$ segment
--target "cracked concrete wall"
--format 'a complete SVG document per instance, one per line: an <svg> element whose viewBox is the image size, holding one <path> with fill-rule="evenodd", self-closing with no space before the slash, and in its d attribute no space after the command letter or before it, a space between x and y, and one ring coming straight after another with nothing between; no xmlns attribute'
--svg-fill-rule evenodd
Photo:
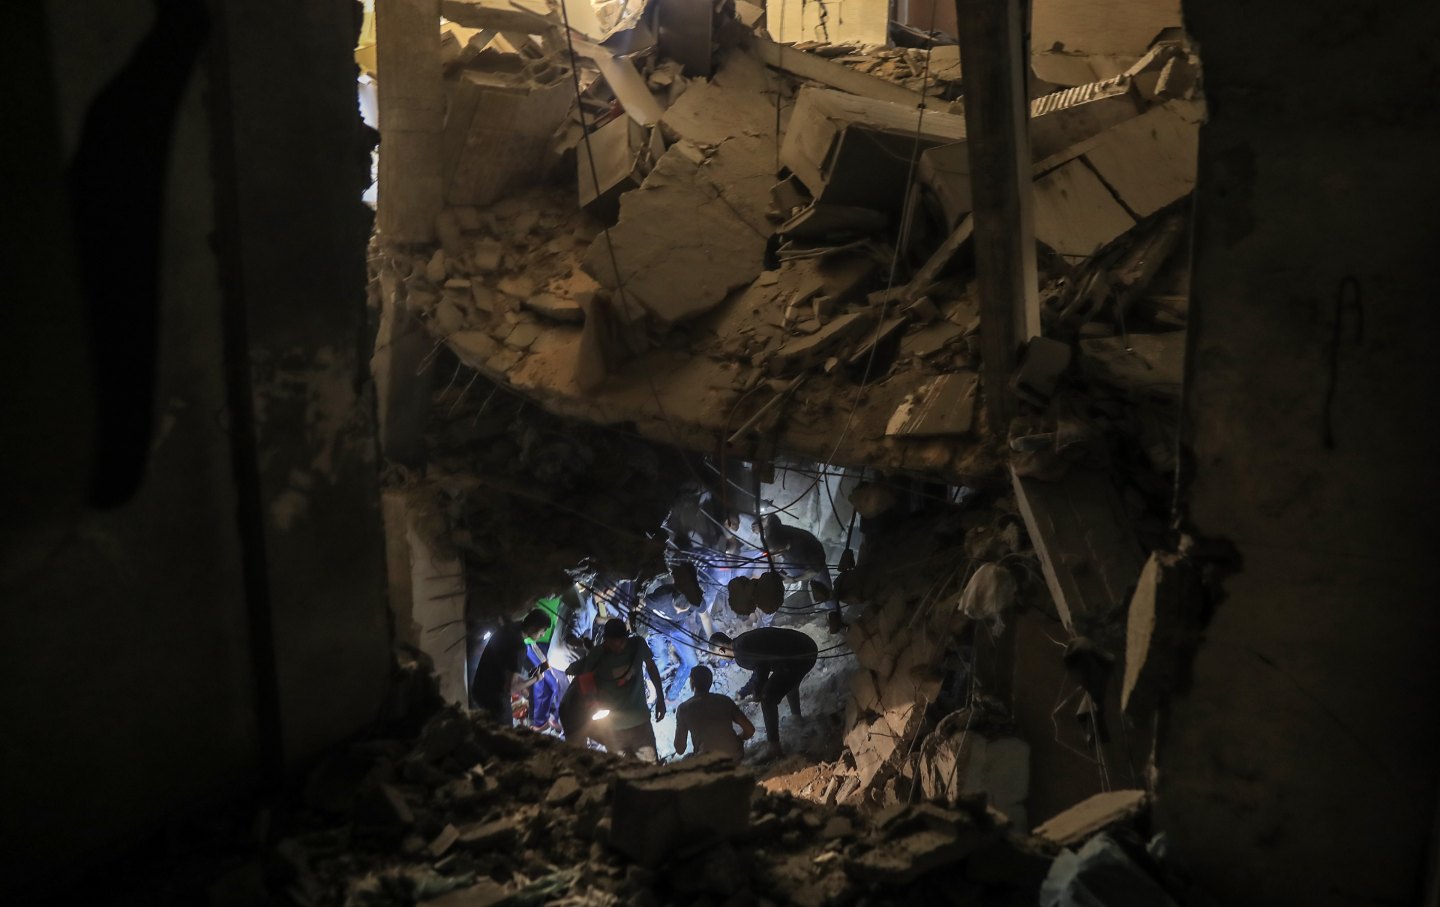
<svg viewBox="0 0 1440 907"><path fill-rule="evenodd" d="M20 306L5 306L5 387L3 430L5 504L0 510L0 713L7 739L0 752L0 875L8 892L62 900L64 887L86 883L86 871L121 858L172 823L253 790L285 763L291 768L374 718L390 672L370 403L363 392L365 173L353 73L353 3L166 5L163 18L147 0L33 5L17 13L10 63L29 106L11 148L32 166L4 246ZM106 382L134 382L155 369L154 391L119 420L142 442L144 473L134 494L107 510L85 506L87 459L108 459L93 424ZM76 247L62 173L97 98L122 105L96 143L118 162L91 200L135 221L133 230ZM91 333L97 313L143 309L152 297L123 273L77 286L93 260L113 261L115 251L158 266L153 356L123 331ZM177 38L202 44L199 64L178 74L162 64ZM152 187L129 169L136 145L167 165ZM180 94L173 124L144 103L171 88ZM135 206L158 205L153 244ZM209 12L209 39L195 29L197 12ZM136 51L157 35L172 46ZM127 71L133 81L106 96Z"/></svg>
<svg viewBox="0 0 1440 907"><path fill-rule="evenodd" d="M233 329L242 333L246 388L256 460L242 466L242 480L261 501L250 528L261 536L264 580L252 590L269 614L282 763L299 764L375 718L388 681L390 658L384 547L379 498L365 294L365 251L371 220L360 199L368 183L369 158L359 114L352 54L359 27L359 5L310 0L301 6L223 2L216 12L226 83L216 90L221 148L222 257Z"/></svg>
<svg viewBox="0 0 1440 907"><path fill-rule="evenodd" d="M200 809L254 787L260 778L256 705L228 424L219 277L208 238L214 229L205 74L197 70L189 75L171 133L158 249L145 249L142 237L113 237L119 247L160 255L155 361L133 355L102 380L116 382L155 368L154 420L144 478L126 503L103 511L85 505L88 463L74 461L98 407L94 387L48 369L98 370L87 329L90 315L74 276L93 249L75 249L61 185L23 205L25 235L3 245L23 259L25 268L6 268L16 280L39 280L41 293L17 288L17 301L64 332L52 338L4 328L5 363L34 365L6 375L6 396L39 402L43 426L2 418L5 503L1 510L0 603L0 720L6 739L0 751L0 875L8 892L24 900L32 880L45 893L81 877L86 866L134 842L183 809ZM125 65L154 22L153 4L142 0L34 5L9 58L45 68L56 80L51 100L41 78L20 94L43 107L11 136L17 152L46 143L46 115L54 117L58 142L49 166L64 167L75 151L88 106ZM138 290L117 280L101 303L110 307L133 306ZM48 32L27 33L41 9L48 13ZM64 470L23 468L32 458L64 464ZM36 508L15 508L10 495L22 488Z"/></svg>
<svg viewBox="0 0 1440 907"><path fill-rule="evenodd" d="M1428 541L1436 507L1436 435L1426 423L1438 377L1432 246L1440 227L1440 130L1434 117L1440 83L1429 38L1440 26L1440 6L1325 1L1246 10L1192 3L1186 22L1201 45L1211 117L1201 136L1186 421L1194 474L1184 497L1196 531L1233 542L1243 563L1228 579L1195 659L1192 685L1172 702L1157 751L1159 817L1177 860L1218 904L1416 903L1433 841L1440 748L1440 678L1432 651L1440 631Z"/></svg>

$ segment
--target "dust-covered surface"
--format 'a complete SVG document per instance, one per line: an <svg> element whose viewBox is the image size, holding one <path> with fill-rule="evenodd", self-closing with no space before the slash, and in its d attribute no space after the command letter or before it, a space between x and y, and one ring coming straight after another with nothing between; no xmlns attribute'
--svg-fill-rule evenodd
<svg viewBox="0 0 1440 907"><path fill-rule="evenodd" d="M151 866L137 866L132 877L116 880L111 903L171 905L199 897L215 904L300 904L318 907L380 907L553 904L911 904L919 900L985 905L1032 904L1059 848L1045 841L1016 834L982 806L970 801L954 809L919 804L867 820L851 808L826 808L782 794L753 790L753 776L711 759L687 760L674 767L646 767L526 732L491 729L449 709L425 719L401 713L391 731L347 744L331 752L296 791L252 814L242 812L204 825ZM411 677L412 708L430 699Z"/></svg>

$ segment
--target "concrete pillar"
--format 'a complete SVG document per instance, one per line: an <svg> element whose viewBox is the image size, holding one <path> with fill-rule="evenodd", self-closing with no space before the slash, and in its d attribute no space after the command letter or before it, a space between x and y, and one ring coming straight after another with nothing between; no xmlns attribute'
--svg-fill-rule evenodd
<svg viewBox="0 0 1440 907"><path fill-rule="evenodd" d="M434 219L443 206L443 132L445 104L440 55L440 0L384 0L376 4L379 118L381 137L379 150L378 231L383 240L398 243L422 243L434 240Z"/></svg>
<svg viewBox="0 0 1440 907"><path fill-rule="evenodd" d="M1185 419L1192 474L1182 493L1190 523L1200 535L1227 541L1237 552L1193 662L1189 687L1172 700L1157 749L1159 818L1174 860L1211 898L1189 902L1233 905L1418 903L1434 822L1440 747L1440 677L1434 653L1440 630L1433 568L1439 446L1431 421L1440 374L1440 310L1435 307L1433 253L1440 189L1434 173L1440 142L1434 111L1440 91L1422 60L1440 20L1434 4L1396 6L1372 0L1322 0L1264 8L1242 18L1206 4L1187 4L1187 22L1202 49L1210 118L1201 131ZM1396 62L1382 73L1366 67L1371 52Z"/></svg>
<svg viewBox="0 0 1440 907"><path fill-rule="evenodd" d="M981 309L982 372L988 421L993 432L1004 433L1014 409L1009 385L1021 344L1040 332L1037 271L1032 209L1032 175L1026 83L1028 56L1021 0L956 0L965 93L965 112L971 173L985 175L973 183L974 250Z"/></svg>

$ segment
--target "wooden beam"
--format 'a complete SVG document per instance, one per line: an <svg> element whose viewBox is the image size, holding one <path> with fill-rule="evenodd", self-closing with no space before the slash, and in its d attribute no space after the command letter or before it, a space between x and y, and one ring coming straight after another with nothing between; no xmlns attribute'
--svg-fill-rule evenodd
<svg viewBox="0 0 1440 907"><path fill-rule="evenodd" d="M960 39L967 139L973 184L974 253L981 304L981 333L986 409L991 431L1003 435L1015 410L1009 383L1020 347L1040 330L1037 273L1032 211L1032 167L1028 128L1028 101L1025 78L1027 53L1021 0L956 0Z"/></svg>
<svg viewBox="0 0 1440 907"><path fill-rule="evenodd" d="M376 4L376 25L379 125L381 134L377 207L378 232L383 239L398 243L425 243L435 239L435 218L444 205L442 188L444 100L440 46L440 0L387 0Z"/></svg>

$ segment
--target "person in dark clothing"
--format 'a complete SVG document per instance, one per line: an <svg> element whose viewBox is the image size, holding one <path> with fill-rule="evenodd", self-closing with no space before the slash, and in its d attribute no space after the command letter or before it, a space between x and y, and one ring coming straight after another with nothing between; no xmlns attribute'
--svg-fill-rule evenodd
<svg viewBox="0 0 1440 907"><path fill-rule="evenodd" d="M519 624L507 622L489 639L479 659L470 687L471 705L501 725L513 726L511 699L512 692L526 690L544 675L548 662L531 669L527 652L526 638L538 636L550 627L550 617L538 609L529 612ZM517 683L517 676L525 678Z"/></svg>
<svg viewBox="0 0 1440 907"><path fill-rule="evenodd" d="M788 582L811 581L823 585L825 601L830 598L833 586L824 546L813 534L798 527L784 525L775 513L764 516L764 540L775 568Z"/></svg>
<svg viewBox="0 0 1440 907"><path fill-rule="evenodd" d="M751 678L736 694L741 698L755 694L760 698L771 758L783 755L779 732L778 704L783 698L788 700L792 715L801 716L799 686L804 677L816 665L818 646L806 633L787 628L765 627L746 632L733 639L722 633L713 634L710 641L723 657L732 658L738 666L752 672Z"/></svg>

